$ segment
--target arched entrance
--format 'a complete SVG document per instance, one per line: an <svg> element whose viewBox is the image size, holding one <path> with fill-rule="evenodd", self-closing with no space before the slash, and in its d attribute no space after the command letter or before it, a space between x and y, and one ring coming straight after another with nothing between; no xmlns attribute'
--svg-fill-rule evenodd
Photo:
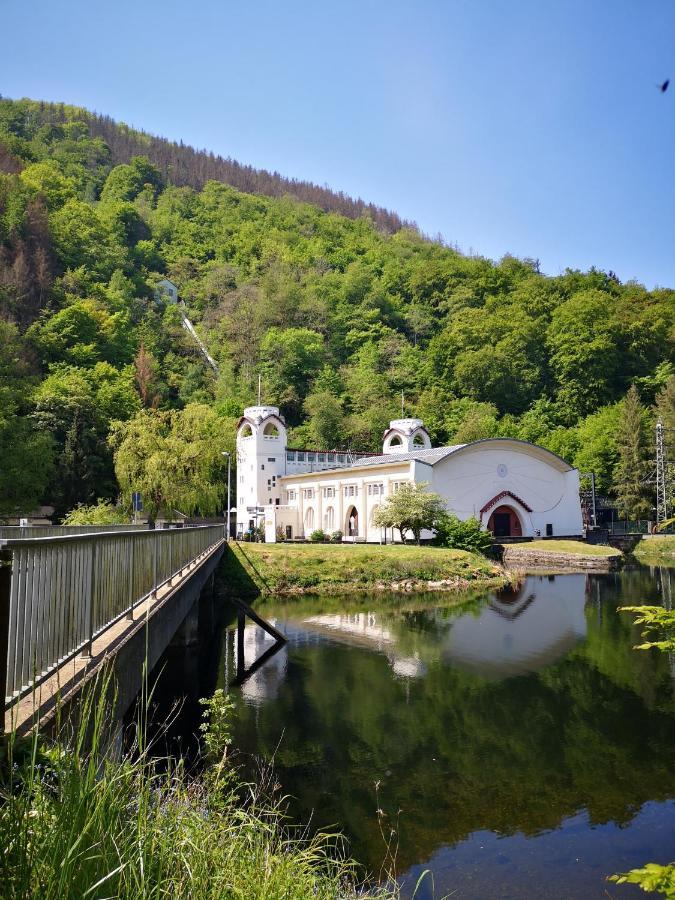
<svg viewBox="0 0 675 900"><path fill-rule="evenodd" d="M496 537L522 537L522 527L519 516L513 507L506 505L500 505L491 514L487 524L488 530Z"/></svg>
<svg viewBox="0 0 675 900"><path fill-rule="evenodd" d="M358 524L358 511L355 506L351 506L347 512L346 523L346 534L350 537L355 537L359 535Z"/></svg>

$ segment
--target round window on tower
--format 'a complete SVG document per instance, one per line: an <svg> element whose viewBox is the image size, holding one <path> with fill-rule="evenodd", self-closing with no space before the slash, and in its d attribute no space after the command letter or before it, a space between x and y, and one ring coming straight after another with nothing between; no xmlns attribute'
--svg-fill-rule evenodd
<svg viewBox="0 0 675 900"><path fill-rule="evenodd" d="M497 466L497 473L500 478L505 478L508 474L508 469L506 465L502 463Z"/></svg>

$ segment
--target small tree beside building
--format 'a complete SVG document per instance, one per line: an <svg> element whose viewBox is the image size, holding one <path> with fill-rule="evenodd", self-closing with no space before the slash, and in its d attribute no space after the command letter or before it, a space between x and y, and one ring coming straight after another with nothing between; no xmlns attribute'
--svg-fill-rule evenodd
<svg viewBox="0 0 675 900"><path fill-rule="evenodd" d="M439 495L427 490L428 482L404 483L395 494L389 496L375 513L373 519L375 526L383 528L396 528L401 533L401 539L405 541L405 534L410 531L419 545L422 530L433 530L437 522L441 521L447 514L444 502Z"/></svg>

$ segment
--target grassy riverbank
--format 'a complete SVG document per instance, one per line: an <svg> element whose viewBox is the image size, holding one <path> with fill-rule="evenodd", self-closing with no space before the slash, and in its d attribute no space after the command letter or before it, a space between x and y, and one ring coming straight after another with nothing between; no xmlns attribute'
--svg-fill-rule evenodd
<svg viewBox="0 0 675 900"><path fill-rule="evenodd" d="M640 562L647 565L651 565L670 566L675 567L675 536L664 535L641 540L637 545L633 553L634 557Z"/></svg>
<svg viewBox="0 0 675 900"><path fill-rule="evenodd" d="M462 588L480 585L489 586L502 584L508 579L503 569L480 554L435 547L391 545L339 544L242 544L230 544L230 551L224 560L224 579L233 593L243 596L315 592L339 593L367 590L398 589L413 582L416 589Z"/></svg>
<svg viewBox="0 0 675 900"><path fill-rule="evenodd" d="M534 553L568 554L575 556L598 557L612 557L621 556L621 550L605 545L591 544L580 541L551 539L553 540L537 540L519 543L508 543L508 547L516 548L520 551L530 551Z"/></svg>
<svg viewBox="0 0 675 900"><path fill-rule="evenodd" d="M340 840L321 835L310 839L287 826L279 803L263 799L258 788L244 788L226 762L228 701L217 695L211 703L211 728L205 737L207 757L197 776L190 776L181 764L157 763L146 750L122 760L111 759L98 742L106 727L102 709L92 711L94 748L84 753L81 733L73 742L50 744L9 739L0 766L0 822L2 897L14 900L77 900L84 898L192 898L196 900L292 898L328 900L357 897L355 868L339 854ZM384 889L373 895L381 898L394 896Z"/></svg>

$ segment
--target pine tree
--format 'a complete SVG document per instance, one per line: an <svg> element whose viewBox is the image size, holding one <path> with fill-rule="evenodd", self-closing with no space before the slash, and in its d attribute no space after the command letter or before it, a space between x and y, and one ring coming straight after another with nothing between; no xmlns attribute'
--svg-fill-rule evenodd
<svg viewBox="0 0 675 900"><path fill-rule="evenodd" d="M632 385L624 400L618 426L617 443L619 458L614 475L614 485L622 514L631 519L649 518L652 513L651 489L647 481L649 473L648 447L644 408L641 403L636 387Z"/></svg>

